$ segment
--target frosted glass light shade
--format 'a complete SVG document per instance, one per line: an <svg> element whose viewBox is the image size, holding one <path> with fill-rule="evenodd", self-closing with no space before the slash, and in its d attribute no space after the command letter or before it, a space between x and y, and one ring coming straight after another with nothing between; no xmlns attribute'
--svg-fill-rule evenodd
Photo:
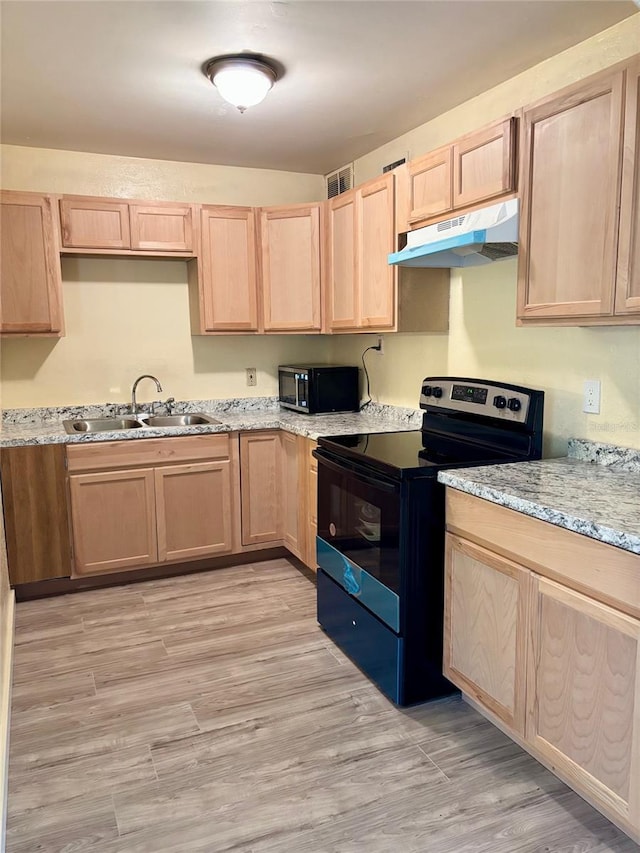
<svg viewBox="0 0 640 853"><path fill-rule="evenodd" d="M226 56L211 60L204 69L205 73L216 87L223 98L242 112L246 109L261 102L272 87L278 75L275 68L268 62L257 56L237 55L239 56Z"/></svg>

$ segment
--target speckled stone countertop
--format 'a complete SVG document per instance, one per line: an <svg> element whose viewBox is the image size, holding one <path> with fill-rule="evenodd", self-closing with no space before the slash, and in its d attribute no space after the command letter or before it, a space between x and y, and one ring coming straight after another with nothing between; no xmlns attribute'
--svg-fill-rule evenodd
<svg viewBox="0 0 640 853"><path fill-rule="evenodd" d="M175 413L203 412L219 420L220 424L181 427L143 428L71 435L65 432L62 421L66 419L105 417L123 415L126 405L109 403L92 406L74 406L31 409L4 410L0 433L0 447L6 447L42 444L117 441L237 431L279 428L314 439L322 436L371 432L391 432L420 429L422 421L422 411L371 403L361 413L313 415L300 414L280 408L276 398L244 398L246 399L185 401L174 404Z"/></svg>
<svg viewBox="0 0 640 853"><path fill-rule="evenodd" d="M456 489L640 555L640 450L581 440L569 440L569 456L558 459L441 471L438 476L439 481Z"/></svg>

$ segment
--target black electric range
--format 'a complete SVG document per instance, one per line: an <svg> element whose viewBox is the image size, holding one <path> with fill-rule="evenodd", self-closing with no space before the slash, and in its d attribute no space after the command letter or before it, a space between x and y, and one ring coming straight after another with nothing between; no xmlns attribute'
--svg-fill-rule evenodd
<svg viewBox="0 0 640 853"><path fill-rule="evenodd" d="M325 631L385 694L402 706L447 694L455 688L442 675L442 647L444 568L444 488L436 481L439 469L532 460L541 458L544 392L493 381L452 377L429 377L423 381L419 406L424 410L422 429L395 433L376 433L320 438L314 454L318 461L318 621Z"/></svg>

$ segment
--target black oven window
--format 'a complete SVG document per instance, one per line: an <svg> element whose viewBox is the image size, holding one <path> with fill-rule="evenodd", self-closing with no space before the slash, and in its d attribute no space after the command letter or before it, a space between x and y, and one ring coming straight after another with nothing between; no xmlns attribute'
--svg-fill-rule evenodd
<svg viewBox="0 0 640 853"><path fill-rule="evenodd" d="M380 487L368 478L362 478L353 472L339 472L323 465L319 479L318 534L350 560L394 592L399 593L400 584L399 567L399 521L400 503L398 490Z"/></svg>

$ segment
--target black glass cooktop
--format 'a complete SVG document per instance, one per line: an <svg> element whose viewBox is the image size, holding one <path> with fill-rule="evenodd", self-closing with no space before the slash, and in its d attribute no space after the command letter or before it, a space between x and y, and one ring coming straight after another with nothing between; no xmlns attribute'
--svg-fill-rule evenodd
<svg viewBox="0 0 640 853"><path fill-rule="evenodd" d="M419 430L414 431L333 436L319 439L319 446L336 456L346 457L372 468L383 470L395 476L413 473L426 475L437 472L437 468L494 461L508 461L514 457L490 448L485 448L472 443L430 434Z"/></svg>

